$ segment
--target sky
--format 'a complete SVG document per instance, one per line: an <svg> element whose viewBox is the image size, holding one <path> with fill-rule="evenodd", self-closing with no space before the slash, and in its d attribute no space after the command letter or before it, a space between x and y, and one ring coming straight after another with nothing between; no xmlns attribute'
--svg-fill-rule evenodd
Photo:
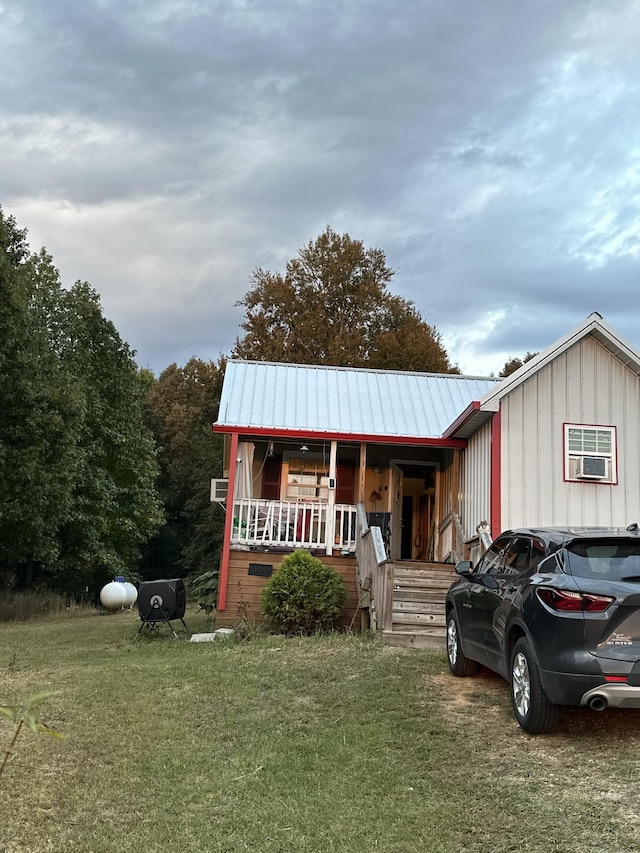
<svg viewBox="0 0 640 853"><path fill-rule="evenodd" d="M283 272L287 261L328 226L383 251L396 273L389 290L413 302L425 320L438 329L451 360L470 376L497 373L508 358L543 349L597 310L634 347L640 348L638 305L640 271L640 0L227 0L0 0L0 205L28 230L31 249L48 248L66 286L85 279L99 292L104 312L136 353L137 363L159 374L169 364L229 355L242 328L241 300L257 267Z"/></svg>

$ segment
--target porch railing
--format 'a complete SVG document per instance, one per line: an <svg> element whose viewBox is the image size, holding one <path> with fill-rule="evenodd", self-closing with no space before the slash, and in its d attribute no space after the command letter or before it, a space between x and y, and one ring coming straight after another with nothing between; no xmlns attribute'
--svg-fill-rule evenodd
<svg viewBox="0 0 640 853"><path fill-rule="evenodd" d="M356 543L356 506L336 503L333 508L333 516L329 516L329 508L327 503L294 501L287 502L258 499L241 499L233 502L232 543L250 546L261 546L302 547L312 549L331 549L354 551Z"/></svg>

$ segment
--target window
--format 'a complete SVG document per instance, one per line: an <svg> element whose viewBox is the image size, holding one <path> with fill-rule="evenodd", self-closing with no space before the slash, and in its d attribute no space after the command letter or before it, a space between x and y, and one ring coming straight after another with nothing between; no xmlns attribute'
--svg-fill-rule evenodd
<svg viewBox="0 0 640 853"><path fill-rule="evenodd" d="M501 574L503 569L506 549L512 538L508 537L500 537L492 543L481 559L476 570L480 574L490 573L493 574Z"/></svg>
<svg viewBox="0 0 640 853"><path fill-rule="evenodd" d="M567 481L604 483L613 484L617 483L617 463L616 428L612 426L564 424L564 476Z"/></svg>
<svg viewBox="0 0 640 853"><path fill-rule="evenodd" d="M324 501L328 500L329 472L328 462L321 459L306 458L302 459L290 458L288 464L287 497L291 499L302 499L311 500L316 499Z"/></svg>
<svg viewBox="0 0 640 853"><path fill-rule="evenodd" d="M504 565L501 571L503 574L514 575L522 573L529 567L531 552L531 540L523 537L515 537L506 552Z"/></svg>

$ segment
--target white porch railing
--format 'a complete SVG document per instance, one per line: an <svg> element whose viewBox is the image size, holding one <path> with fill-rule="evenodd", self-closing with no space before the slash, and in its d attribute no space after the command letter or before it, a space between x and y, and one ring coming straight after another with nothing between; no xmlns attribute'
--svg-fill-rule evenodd
<svg viewBox="0 0 640 853"><path fill-rule="evenodd" d="M241 499L233 502L233 520L231 542L237 544L264 546L301 547L313 549L332 549L354 551L356 543L356 506L337 503L333 508L333 520L329 517L327 504L318 502L285 502L260 499Z"/></svg>

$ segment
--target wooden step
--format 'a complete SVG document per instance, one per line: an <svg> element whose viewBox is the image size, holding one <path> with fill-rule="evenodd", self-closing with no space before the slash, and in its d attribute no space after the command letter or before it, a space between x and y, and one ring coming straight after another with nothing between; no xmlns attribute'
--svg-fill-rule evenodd
<svg viewBox="0 0 640 853"><path fill-rule="evenodd" d="M394 577L394 589L413 588L418 588L443 590L445 591L449 589L450 584L446 583L439 579L423 578L416 578L408 577L402 578Z"/></svg>
<svg viewBox="0 0 640 853"><path fill-rule="evenodd" d="M406 630L398 631L396 630L383 632L383 645L391 647L408 647L426 649L432 649L442 651L446 650L446 634L444 629L434 629L430 631L416 631Z"/></svg>
<svg viewBox="0 0 640 853"><path fill-rule="evenodd" d="M453 563L426 562L402 560L403 561L395 561L395 566L399 568L406 568L425 569L447 573L455 573L455 567Z"/></svg>
<svg viewBox="0 0 640 853"><path fill-rule="evenodd" d="M401 566L396 564L394 568L394 577L407 577L439 579L443 582L451 582L458 576L452 572L437 571L426 568L422 569Z"/></svg>
<svg viewBox="0 0 640 853"><path fill-rule="evenodd" d="M429 604L434 603L444 605L445 595L443 591L431 589L430 590L418 589L402 589L393 591L393 602L408 602Z"/></svg>
<svg viewBox="0 0 640 853"><path fill-rule="evenodd" d="M446 623L446 619L444 610L440 613L408 612L394 610L392 616L392 625L404 625L408 624L416 626L427 625L436 625L444 627Z"/></svg>

